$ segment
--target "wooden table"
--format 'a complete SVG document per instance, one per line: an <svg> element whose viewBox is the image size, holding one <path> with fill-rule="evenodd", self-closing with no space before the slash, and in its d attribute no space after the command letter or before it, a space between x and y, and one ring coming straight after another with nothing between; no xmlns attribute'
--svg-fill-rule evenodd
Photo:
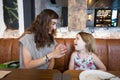
<svg viewBox="0 0 120 80"><path fill-rule="evenodd" d="M77 70L68 70L64 72L63 75L63 80L67 79L74 80L79 80L79 74L83 71ZM120 71L107 71L115 75L120 77Z"/></svg>
<svg viewBox="0 0 120 80"><path fill-rule="evenodd" d="M37 69L0 69L0 70L13 71L11 73L7 75L3 78L0 80L61 80L62 76L61 78L62 75L60 71L56 70L49 70L39 69L41 70Z"/></svg>

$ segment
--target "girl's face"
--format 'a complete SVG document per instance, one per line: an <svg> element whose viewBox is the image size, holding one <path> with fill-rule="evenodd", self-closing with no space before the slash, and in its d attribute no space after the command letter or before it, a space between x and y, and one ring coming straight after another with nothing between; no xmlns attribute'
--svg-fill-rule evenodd
<svg viewBox="0 0 120 80"><path fill-rule="evenodd" d="M83 40L79 34L77 34L75 39L74 42L75 50L79 51L84 50L85 50L85 44L86 44Z"/></svg>
<svg viewBox="0 0 120 80"><path fill-rule="evenodd" d="M56 27L57 24L58 20L59 19L52 19L51 22L49 31L50 35L54 29L55 31Z"/></svg>

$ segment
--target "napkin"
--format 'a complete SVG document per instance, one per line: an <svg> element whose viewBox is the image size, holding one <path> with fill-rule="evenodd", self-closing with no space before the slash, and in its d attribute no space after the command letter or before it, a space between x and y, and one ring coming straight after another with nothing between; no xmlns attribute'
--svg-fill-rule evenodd
<svg viewBox="0 0 120 80"><path fill-rule="evenodd" d="M6 71L0 70L0 79L4 77L8 74L12 72L10 71Z"/></svg>

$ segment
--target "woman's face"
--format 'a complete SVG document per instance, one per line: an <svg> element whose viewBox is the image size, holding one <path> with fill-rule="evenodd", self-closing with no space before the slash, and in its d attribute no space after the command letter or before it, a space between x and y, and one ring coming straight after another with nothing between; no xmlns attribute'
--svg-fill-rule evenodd
<svg viewBox="0 0 120 80"><path fill-rule="evenodd" d="M74 42L75 50L79 51L84 50L85 50L85 44L86 44L83 40L79 34L77 34L75 39Z"/></svg>
<svg viewBox="0 0 120 80"><path fill-rule="evenodd" d="M49 33L51 34L53 30L57 29L56 28L56 24L57 26L58 19L52 19L51 21Z"/></svg>

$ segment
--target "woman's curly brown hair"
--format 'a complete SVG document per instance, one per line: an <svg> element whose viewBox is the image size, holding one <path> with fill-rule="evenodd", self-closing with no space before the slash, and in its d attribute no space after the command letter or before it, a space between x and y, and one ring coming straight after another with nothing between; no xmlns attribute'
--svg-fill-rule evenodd
<svg viewBox="0 0 120 80"><path fill-rule="evenodd" d="M54 36L53 38L54 30L52 34L49 34L49 31L52 18L53 19L58 19L59 17L57 13L52 10L48 9L46 9L42 11L36 18L31 25L30 28L27 29L28 32L36 34L34 35L34 39L36 44L36 48L40 48L46 46L46 45L49 46L52 44L54 44Z"/></svg>

